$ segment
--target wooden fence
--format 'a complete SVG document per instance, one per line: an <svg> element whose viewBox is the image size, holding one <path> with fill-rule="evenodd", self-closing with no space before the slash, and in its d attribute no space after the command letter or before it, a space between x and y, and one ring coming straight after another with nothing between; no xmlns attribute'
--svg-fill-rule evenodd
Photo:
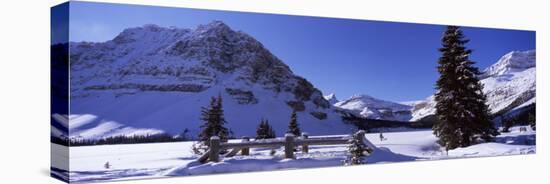
<svg viewBox="0 0 550 184"><path fill-rule="evenodd" d="M305 133L297 137L292 134L285 134L285 136L281 138L267 139L262 139L250 141L249 137L243 137L242 141L237 143L220 142L220 137L214 136L210 139L209 146L209 150L207 150L205 154L198 158L199 162L204 163L208 161L217 162L220 160L220 154L221 150L231 150L222 156L229 157L235 156L239 152L243 155L249 155L250 148L273 148L284 147L285 157L286 158L294 159L294 152L296 147L301 146L303 153L308 153L309 149L309 145L328 145L349 144L349 140L354 137L352 135L317 137L310 137ZM374 145L364 138L365 132L361 130L356 133L356 138L358 138L367 146L367 150L370 154L374 149Z"/></svg>

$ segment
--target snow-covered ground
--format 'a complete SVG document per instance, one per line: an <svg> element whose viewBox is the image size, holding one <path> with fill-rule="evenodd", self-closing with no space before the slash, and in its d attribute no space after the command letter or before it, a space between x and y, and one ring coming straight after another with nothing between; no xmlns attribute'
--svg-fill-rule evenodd
<svg viewBox="0 0 550 184"><path fill-rule="evenodd" d="M147 144L70 147L68 156L66 147L52 144L52 157L70 158L70 182L83 182L95 180L120 180L204 174L289 169L334 166L343 166L343 161L348 155L346 145L322 146L311 146L308 155L297 151L295 159L284 159L283 148L277 149L275 155L270 155L270 149L252 149L249 156L237 156L230 158L226 158L217 163L200 164L194 160L198 157L190 151L193 142L181 142L177 143L163 143ZM496 138L496 142L480 144L468 147L451 150L447 153L435 143L436 139L430 130L399 132L383 133L386 140L381 141L378 133L367 134L366 138L377 147L372 155L365 158L367 164L384 163L421 160L434 160L454 158L528 154L536 153L535 138L535 132L528 127L526 132L520 132L518 127L513 127L510 133L504 133ZM54 174L61 174L68 169L61 163L52 163ZM110 168L105 168L106 162L109 162Z"/></svg>

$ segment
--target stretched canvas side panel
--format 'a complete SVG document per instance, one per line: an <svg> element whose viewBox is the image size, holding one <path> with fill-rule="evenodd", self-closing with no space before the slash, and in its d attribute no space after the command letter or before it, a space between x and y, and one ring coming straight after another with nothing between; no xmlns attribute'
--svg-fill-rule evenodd
<svg viewBox="0 0 550 184"><path fill-rule="evenodd" d="M51 8L51 31L50 60L51 64L50 73L50 80L51 91L50 95L51 103L51 176L66 182L70 181L68 173L70 165L68 143L69 145L68 132L69 96L69 3L65 3Z"/></svg>

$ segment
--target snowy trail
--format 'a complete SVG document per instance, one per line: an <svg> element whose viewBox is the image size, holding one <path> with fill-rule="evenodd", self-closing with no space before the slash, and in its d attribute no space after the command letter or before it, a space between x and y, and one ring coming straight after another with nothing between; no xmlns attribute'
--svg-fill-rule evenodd
<svg viewBox="0 0 550 184"><path fill-rule="evenodd" d="M69 175L71 182L82 182L96 180L113 180L151 178L170 176L195 175L219 173L278 170L283 169L313 168L335 166L342 166L348 154L346 145L311 146L308 154L296 152L296 159L284 159L284 148L278 148L274 155L270 155L271 149L251 149L250 156L238 156L223 159L221 162L201 164L196 162L197 156L190 151L193 142L181 142L177 143L168 143L94 146L74 147L69 148L70 154L54 151L68 148L52 144L53 156L69 158L71 162ZM431 130L383 133L385 140L381 141L378 133L369 133L365 137L377 147L372 155L365 158L367 164L386 163L421 160L436 160L469 157L477 157L524 154L532 154L536 152L535 139L535 132L530 130L526 132L519 132L519 127L513 127L510 133L501 134L493 143L485 143L451 150L447 153L436 144L436 139ZM62 164L53 163L53 173L63 175L68 168ZM107 161L111 166L107 170L104 166Z"/></svg>

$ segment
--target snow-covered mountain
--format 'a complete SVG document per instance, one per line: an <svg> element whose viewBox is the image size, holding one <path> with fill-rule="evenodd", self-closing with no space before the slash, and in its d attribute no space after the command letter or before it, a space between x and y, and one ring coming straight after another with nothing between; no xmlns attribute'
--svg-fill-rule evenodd
<svg viewBox="0 0 550 184"><path fill-rule="evenodd" d="M529 51L513 51L503 56L494 64L485 69L479 80L484 86L483 90L487 97L487 102L492 113L503 113L529 105L535 102L536 80L536 69L535 65L536 57L536 50L531 50ZM413 108L411 121L419 120L429 115L435 114L435 103L433 95L424 100L424 102L416 104Z"/></svg>
<svg viewBox="0 0 550 184"><path fill-rule="evenodd" d="M483 71L483 75L480 77L483 79L488 77L492 77L504 75L514 73L521 72L528 69L535 67L536 63L536 50L531 50L529 51L513 51L508 53L503 56L494 64L487 68Z"/></svg>
<svg viewBox="0 0 550 184"><path fill-rule="evenodd" d="M382 100L366 95L354 95L346 100L341 101L333 105L334 106L352 113L361 117L372 119L392 120L399 121L407 121L412 118L411 114L411 110L412 106L402 104L389 101Z"/></svg>
<svg viewBox="0 0 550 184"><path fill-rule="evenodd" d="M70 88L71 94L69 124L70 137L97 138L118 135L149 134L161 132L178 133L187 128L195 135L199 130L201 107L208 105L211 97L222 95L227 125L237 136L255 135L255 128L262 118L268 119L278 134L283 134L286 130L291 111L297 111L302 130L315 134L326 134L347 133L351 127L342 123L340 117L318 89L305 79L293 73L290 68L265 48L262 44L246 33L232 30L229 26L218 20L206 25L199 26L195 29L168 28L151 25L126 29L113 39L102 43L92 43L88 42L70 43Z"/></svg>
<svg viewBox="0 0 550 184"><path fill-rule="evenodd" d="M430 96L421 102L415 104L411 110L412 114L412 119L411 117L410 121L415 121L420 120L425 117L431 115L435 114L436 108L435 96L433 95Z"/></svg>
<svg viewBox="0 0 550 184"><path fill-rule="evenodd" d="M332 93L323 97L329 102L329 103L333 105L339 102L339 101L334 93Z"/></svg>

